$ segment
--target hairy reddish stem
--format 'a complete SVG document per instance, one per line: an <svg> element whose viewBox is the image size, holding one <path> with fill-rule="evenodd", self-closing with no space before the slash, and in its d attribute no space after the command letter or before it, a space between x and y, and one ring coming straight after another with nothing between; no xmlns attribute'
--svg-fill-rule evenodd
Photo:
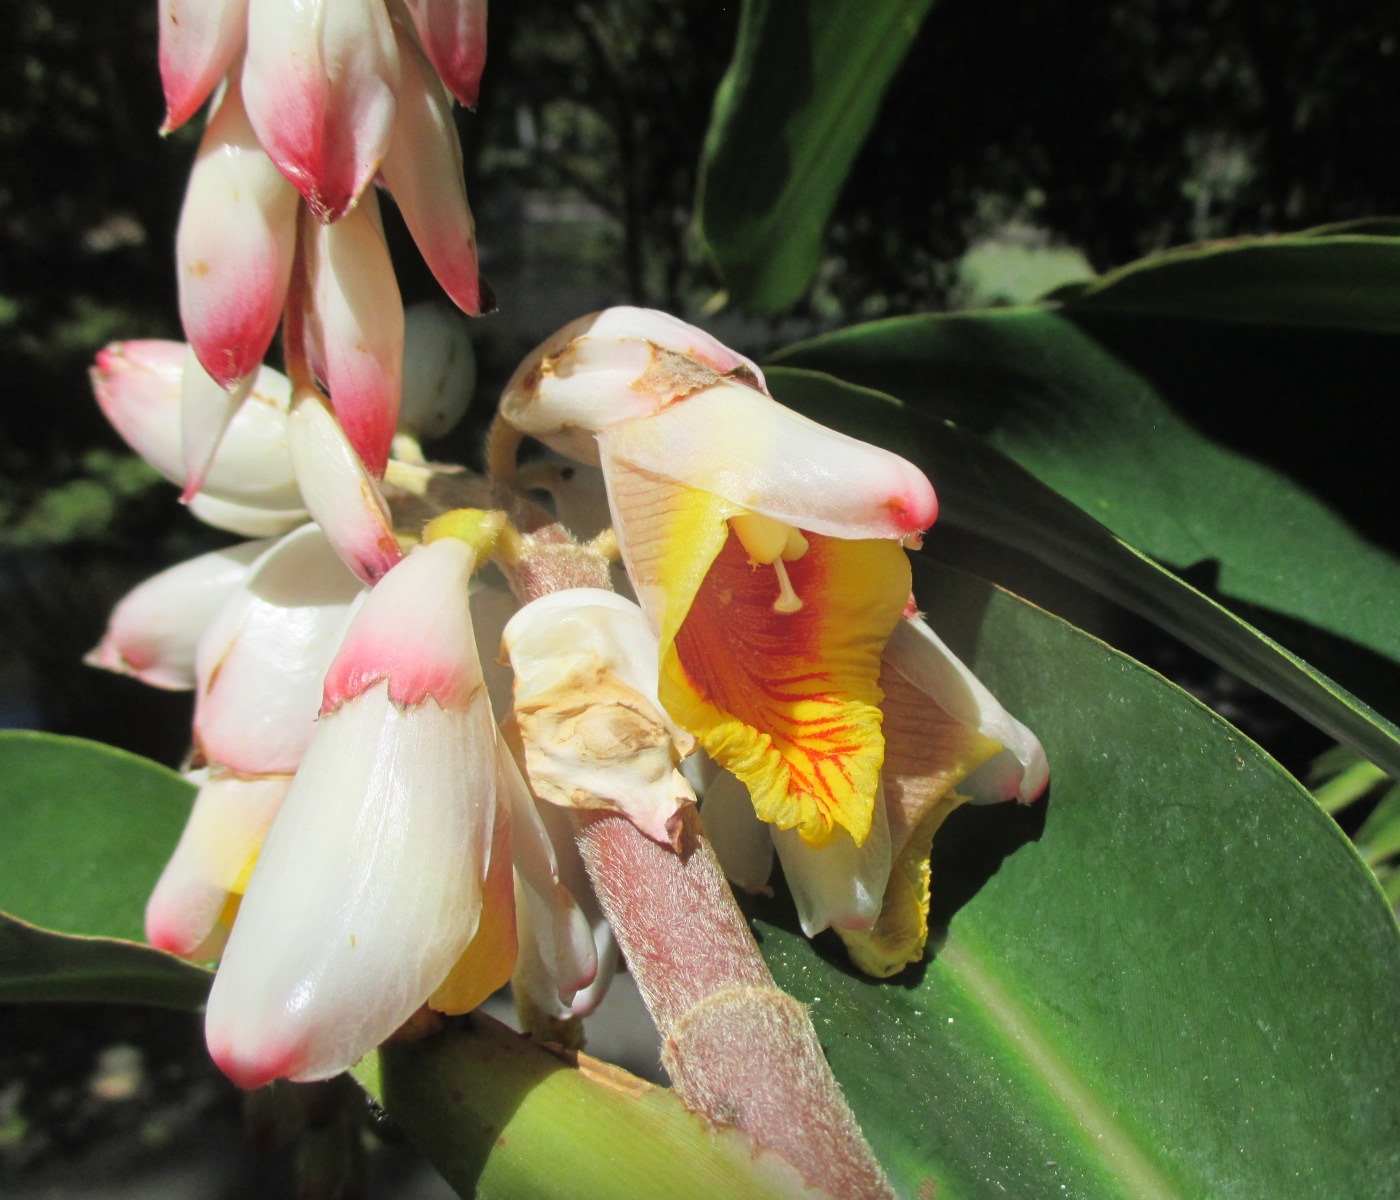
<svg viewBox="0 0 1400 1200"><path fill-rule="evenodd" d="M809 1184L843 1200L884 1200L895 1195L868 1147L824 1057L805 1007L776 986L724 877L697 815L690 811L681 855L646 838L625 818L603 814L583 821L578 842L597 894L663 1040L662 1059L683 1102L716 1121L738 1127L794 1165Z"/></svg>
<svg viewBox="0 0 1400 1200"><path fill-rule="evenodd" d="M776 986L720 867L693 805L684 814L675 849L654 843L621 816L592 814L581 817L578 843L594 889L663 1040L662 1060L683 1103L717 1123L735 1126L792 1164L810 1186L841 1200L894 1200L895 1195L866 1142L825 1059L806 1008ZM580 586L610 588L608 545L580 546L561 525L546 525L499 542L496 559L522 604L556 590ZM488 458L499 493L508 493L517 439L498 417Z"/></svg>

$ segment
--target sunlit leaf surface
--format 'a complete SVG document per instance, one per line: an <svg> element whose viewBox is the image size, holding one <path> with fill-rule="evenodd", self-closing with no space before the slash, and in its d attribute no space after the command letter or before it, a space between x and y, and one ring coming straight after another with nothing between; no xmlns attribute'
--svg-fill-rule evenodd
<svg viewBox="0 0 1400 1200"><path fill-rule="evenodd" d="M1397 495L1389 458L1400 432L1393 385L1400 372L1400 238L1343 234L1240 242L1169 252L1068 291L1061 304L902 318L855 326L792 347L776 356L782 365L815 369L891 394L930 416L948 418L973 431L1139 550L1210 583L1213 593L1391 715L1400 713L1400 565L1380 546L1396 544L1393 517Z"/></svg>
<svg viewBox="0 0 1400 1200"><path fill-rule="evenodd" d="M0 1001L111 1000L194 1008L202 1004L210 974L141 943L145 902L180 834L194 790L176 774L149 761L97 743L30 732L0 732Z"/></svg>
<svg viewBox="0 0 1400 1200"><path fill-rule="evenodd" d="M887 984L850 974L838 944L806 945L782 901L755 903L758 932L780 983L811 1005L824 1046L869 1136L905 1195L954 1200L1010 1196L1150 1198L1400 1195L1400 1096L1392 1075L1400 1050L1400 935L1379 889L1343 835L1296 782L1235 730L1161 678L1036 608L953 572L920 580L932 620L1007 705L1042 737L1052 766L1051 792L1037 809L961 809L937 836L934 882L941 935L930 962Z"/></svg>

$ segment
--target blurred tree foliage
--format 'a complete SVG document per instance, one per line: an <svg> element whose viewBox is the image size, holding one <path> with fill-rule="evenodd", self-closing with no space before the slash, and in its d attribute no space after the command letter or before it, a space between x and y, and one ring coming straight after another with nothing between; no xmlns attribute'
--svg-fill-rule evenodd
<svg viewBox="0 0 1400 1200"><path fill-rule="evenodd" d="M987 246L1053 251L1101 269L1182 240L1303 227L1400 208L1400 4L1395 0L1111 0L938 0L894 86L840 201L828 238L826 262L797 317L820 325L1034 290L1045 264L1000 291L983 280L969 295L966 273L1008 270ZM110 338L178 335L171 242L198 129L156 138L163 108L155 62L155 4L36 0L0 6L0 371L9 395L0 412L0 640L23 649L0 689L31 692L42 724L125 744L170 761L180 731L137 736L112 727L133 720L154 727L185 704L78 667L115 597L146 573L214 540L170 505L170 490L116 460L122 449L92 404L84 373L93 352ZM543 243L551 255L583 265L600 300L643 302L694 313L718 287L690 231L695 172L714 94L733 44L739 4L689 0L519 0L494 6L482 111L460 115L486 273L508 262L541 212L589 211L598 235ZM408 300L431 294L431 280L404 238L391 228Z"/></svg>

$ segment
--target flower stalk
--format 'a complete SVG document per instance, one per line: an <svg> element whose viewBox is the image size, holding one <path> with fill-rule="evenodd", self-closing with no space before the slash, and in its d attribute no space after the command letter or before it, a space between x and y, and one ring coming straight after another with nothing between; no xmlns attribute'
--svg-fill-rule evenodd
<svg viewBox="0 0 1400 1200"><path fill-rule="evenodd" d="M809 1186L849 1200L883 1200L894 1195L829 1069L806 1008L777 987L730 889L693 805L684 811L678 852L647 837L627 817L586 815L579 823L578 843L589 877L663 1041L662 1060L685 1106L720 1124L738 1128L794 1166ZM578 545L562 526L552 525L530 534L502 534L495 555L522 605L554 591L580 587L609 588L607 546Z"/></svg>
<svg viewBox="0 0 1400 1200"><path fill-rule="evenodd" d="M583 822L578 840L591 879L662 1038L662 1059L677 1093L691 1109L742 1130L793 1164L809 1185L851 1200L893 1197L893 1191L870 1150L828 1066L805 1007L777 987L726 882L697 813L689 809L684 851L678 855L642 835L632 823L621 817L601 816Z"/></svg>

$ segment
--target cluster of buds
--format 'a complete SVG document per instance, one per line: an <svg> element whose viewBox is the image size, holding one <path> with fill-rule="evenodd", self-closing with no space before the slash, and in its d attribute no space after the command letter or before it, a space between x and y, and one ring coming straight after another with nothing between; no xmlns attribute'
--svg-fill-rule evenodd
<svg viewBox="0 0 1400 1200"><path fill-rule="evenodd" d="M166 131L185 123L213 94L212 110L192 171L176 237L180 314L190 350L182 371L181 471L188 499L200 491L228 425L258 386L259 368L281 321L288 367L298 392L328 393L340 426L372 477L382 477L397 421L404 354L404 315L375 196L376 179L391 193L427 264L450 298L469 315L493 306L478 274L476 241L452 110L453 98L474 107L485 56L485 0L160 0L160 65L167 106Z"/></svg>
<svg viewBox="0 0 1400 1200"><path fill-rule="evenodd" d="M358 458L324 452L311 472L296 462L298 412L276 398L230 427L204 483L219 502L253 511L251 482L235 495L233 477L256 457L264 483L278 471L302 497L268 486L264 511L313 518L277 539L219 551L156 576L123 600L91 661L161 686L196 690L192 775L201 786L188 827L147 909L152 943L195 960L221 958L206 1020L212 1055L238 1084L325 1077L344 1069L423 1011L464 1013L509 979L529 1012L565 1022L597 1004L616 953L573 844L574 823L620 813L656 844L681 850L696 802L730 878L747 889L766 887L775 848L809 935L834 927L860 968L883 977L922 957L927 933L930 843L939 824L958 803L1035 799L1048 778L1040 743L996 702L917 615L907 554L937 513L929 481L906 460L815 424L774 401L756 364L663 313L619 307L574 322L536 349L507 384L487 454L492 479L420 462L420 487L385 491L381 525L364 521ZM163 469L180 349L147 344L106 349L94 377L102 405L129 442ZM568 460L516 461L526 435ZM394 538L368 571L364 531ZM344 450L329 412L323 443ZM626 570L612 591L608 559ZM258 387L287 389L269 372Z"/></svg>

